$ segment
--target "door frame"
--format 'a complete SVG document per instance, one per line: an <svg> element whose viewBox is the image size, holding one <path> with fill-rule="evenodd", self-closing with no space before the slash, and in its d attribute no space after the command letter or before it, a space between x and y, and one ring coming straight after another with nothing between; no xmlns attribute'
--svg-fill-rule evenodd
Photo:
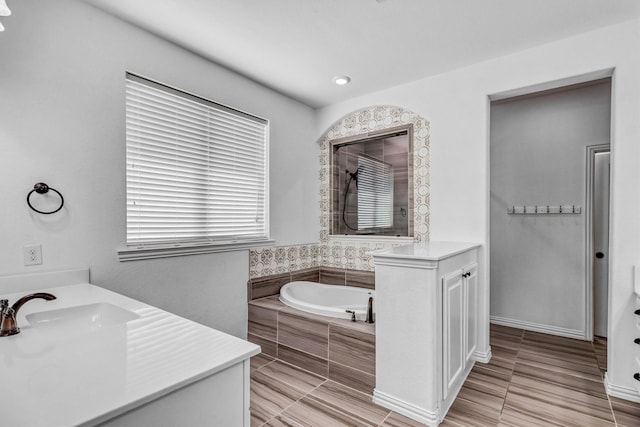
<svg viewBox="0 0 640 427"><path fill-rule="evenodd" d="M586 175L585 214L585 320L585 340L593 341L594 302L593 291L593 254L594 252L592 230L593 220L592 210L593 206L593 192L594 164L595 154L607 152L611 153L611 144L605 144L591 145L586 147ZM611 245L609 245L607 256L607 263L611 256ZM609 305L609 298L607 298L607 305ZM611 209L611 204L609 204L609 212ZM609 222L611 221L611 217L609 217ZM609 307L606 312L609 313Z"/></svg>

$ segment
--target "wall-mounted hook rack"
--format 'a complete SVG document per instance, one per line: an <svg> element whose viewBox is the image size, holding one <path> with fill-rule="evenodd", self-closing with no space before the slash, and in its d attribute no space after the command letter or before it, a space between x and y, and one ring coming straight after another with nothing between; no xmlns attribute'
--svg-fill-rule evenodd
<svg viewBox="0 0 640 427"><path fill-rule="evenodd" d="M525 214L529 215L550 214L580 214L582 210L582 207L578 205L531 205L519 206L514 205L507 207L507 214Z"/></svg>

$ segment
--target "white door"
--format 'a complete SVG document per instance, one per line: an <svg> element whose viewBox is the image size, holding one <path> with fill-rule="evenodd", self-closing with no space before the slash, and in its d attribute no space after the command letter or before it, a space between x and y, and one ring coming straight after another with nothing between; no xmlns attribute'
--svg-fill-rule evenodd
<svg viewBox="0 0 640 427"><path fill-rule="evenodd" d="M609 243L609 176L610 172L609 157L609 152L598 152L594 154L593 185L592 237L593 247L593 284L594 320L594 335L603 337L607 337L608 297L608 262L609 255L608 251Z"/></svg>

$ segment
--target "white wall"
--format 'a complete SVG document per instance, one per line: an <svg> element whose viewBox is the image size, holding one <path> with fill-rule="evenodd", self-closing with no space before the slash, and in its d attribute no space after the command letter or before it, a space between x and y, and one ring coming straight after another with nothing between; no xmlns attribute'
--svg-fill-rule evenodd
<svg viewBox="0 0 640 427"><path fill-rule="evenodd" d="M246 283L248 279L248 251L119 263L115 252L125 243L125 172L124 85L125 71L131 71L269 119L271 123L270 183L272 236L279 245L316 242L318 234L318 150L313 133L314 113L311 109L213 64L176 46L118 20L78 0L47 1L23 0L10 3L13 15L2 20L7 30L0 34L0 177L2 198L0 212L0 275L83 267L91 268L92 282L238 336L246 335ZM27 207L25 197L34 183L43 181L62 192L65 198L65 208L58 215L44 216L33 213ZM23 267L22 245L42 243L43 266Z"/></svg>
<svg viewBox="0 0 640 427"><path fill-rule="evenodd" d="M331 124L349 112L371 105L397 105L425 116L431 124L431 240L469 240L487 243L489 234L488 154L489 95L615 67L613 86L612 149L612 190L610 295L609 376L610 389L631 393L633 385L633 325L632 266L640 260L640 195L636 190L640 177L640 70L640 21L636 20L534 48L354 99L322 109L318 113L317 136L322 135ZM488 258L481 254L482 287L488 300ZM489 312L481 313L488 319Z"/></svg>
<svg viewBox="0 0 640 427"><path fill-rule="evenodd" d="M599 80L595 83L563 91L522 97L493 103L491 107L490 148L490 241L491 315L493 321L511 326L580 338L586 337L585 311L586 303L585 205L586 201L586 146L609 143L611 106L609 80ZM507 213L507 207L514 206L552 205L579 206L583 208L582 214L542 215L513 215Z"/></svg>

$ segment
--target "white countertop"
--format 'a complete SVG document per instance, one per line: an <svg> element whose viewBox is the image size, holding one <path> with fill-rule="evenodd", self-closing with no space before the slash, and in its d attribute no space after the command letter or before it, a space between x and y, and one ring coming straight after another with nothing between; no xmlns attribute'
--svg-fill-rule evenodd
<svg viewBox="0 0 640 427"><path fill-rule="evenodd" d="M428 261L438 261L480 246L480 243L463 242L435 241L434 242L414 243L376 251L372 252L373 259L380 258L414 259Z"/></svg>
<svg viewBox="0 0 640 427"><path fill-rule="evenodd" d="M261 350L257 345L196 323L89 283L36 290L54 294L58 299L51 301L36 299L28 302L18 311L17 322L22 332L13 336L0 338L0 382L4 392L1 401L0 426L54 426L93 425L111 418L256 355ZM27 314L99 302L107 302L135 313L140 317L122 324L89 331L64 331L57 327L32 327L25 318ZM30 291L4 295L11 304Z"/></svg>

